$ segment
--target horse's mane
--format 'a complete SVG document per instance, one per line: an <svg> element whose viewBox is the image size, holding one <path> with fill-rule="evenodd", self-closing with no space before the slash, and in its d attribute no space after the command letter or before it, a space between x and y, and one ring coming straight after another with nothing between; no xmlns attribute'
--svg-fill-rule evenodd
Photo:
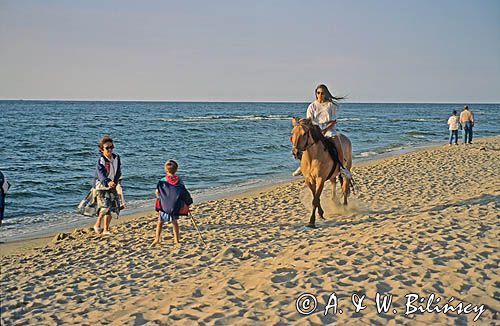
<svg viewBox="0 0 500 326"><path fill-rule="evenodd" d="M301 119L298 123L304 127L305 127L311 131L311 135L315 143L316 142L326 140L319 127L319 126L312 124L311 120L309 119Z"/></svg>
<svg viewBox="0 0 500 326"><path fill-rule="evenodd" d="M316 125L312 125L311 128L311 135L313 139L315 142L320 141L326 140L325 136L322 133L320 127Z"/></svg>

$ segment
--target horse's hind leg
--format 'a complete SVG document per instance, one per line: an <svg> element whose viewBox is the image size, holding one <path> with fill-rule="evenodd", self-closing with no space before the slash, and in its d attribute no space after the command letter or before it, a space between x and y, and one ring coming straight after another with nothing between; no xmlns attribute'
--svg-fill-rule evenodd
<svg viewBox="0 0 500 326"><path fill-rule="evenodd" d="M318 183L317 181L316 196L316 206L318 209L319 216L323 219L324 217L324 211L321 206L320 199L321 194L324 186L324 181L319 181Z"/></svg>
<svg viewBox="0 0 500 326"><path fill-rule="evenodd" d="M336 177L331 178L330 180L332 184L332 200L335 201L336 197Z"/></svg>

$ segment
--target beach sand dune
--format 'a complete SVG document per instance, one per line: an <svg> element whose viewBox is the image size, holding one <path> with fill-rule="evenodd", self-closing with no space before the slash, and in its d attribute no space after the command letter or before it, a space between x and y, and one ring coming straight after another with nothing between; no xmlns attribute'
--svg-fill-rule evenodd
<svg viewBox="0 0 500 326"><path fill-rule="evenodd" d="M426 298L433 293L446 303L453 296L455 305L461 301L477 306L484 304L485 310L476 324L496 324L500 308L500 286L499 269L500 137L477 140L472 146L437 147L357 165L352 169L358 189L347 208L332 199L329 183L321 200L326 210L325 219L317 221L318 229L305 228L310 212L310 195L300 180L260 191L195 205L193 212L208 246L204 247L188 219L181 221L182 246L173 247L169 228L162 246L152 249L148 248L154 236L155 218L153 213L115 226L111 237L97 236L88 229L80 229L54 240L45 247L3 256L1 267L2 324L128 324L133 325L150 324L289 324L312 325L329 323L389 325L398 324L438 324L451 325L472 324L476 314L415 313L405 317L405 294L414 293ZM315 294L318 304L314 313L308 316L297 313L296 300L303 293ZM377 314L375 300L377 292L384 295L393 294L393 302L389 312ZM334 291L343 313L324 315L324 308ZM356 313L351 301L353 292L365 296L366 310Z"/></svg>

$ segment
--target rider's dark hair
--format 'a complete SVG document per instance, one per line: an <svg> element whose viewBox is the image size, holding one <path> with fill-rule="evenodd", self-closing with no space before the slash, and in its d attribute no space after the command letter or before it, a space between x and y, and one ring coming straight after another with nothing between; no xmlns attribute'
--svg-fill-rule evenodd
<svg viewBox="0 0 500 326"><path fill-rule="evenodd" d="M321 88L323 91L325 95L325 100L331 102L335 103L337 101L345 99L345 97L336 97L331 94L326 85L322 84L319 84L315 89L315 99L316 97L317 90Z"/></svg>

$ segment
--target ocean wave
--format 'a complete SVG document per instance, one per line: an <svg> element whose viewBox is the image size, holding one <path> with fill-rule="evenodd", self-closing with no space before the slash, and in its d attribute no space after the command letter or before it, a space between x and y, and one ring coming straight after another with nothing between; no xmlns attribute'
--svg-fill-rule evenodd
<svg viewBox="0 0 500 326"><path fill-rule="evenodd" d="M65 230L74 227L81 227L95 218L93 217L89 218L78 214L72 210L61 211L38 214L25 214L10 218L5 220L2 225L2 229L0 232L2 239L9 240L17 240L25 238L31 238L34 236L45 236L50 234L57 230Z"/></svg>
<svg viewBox="0 0 500 326"><path fill-rule="evenodd" d="M405 149L405 145L400 143L396 143L392 144L388 144L384 146L372 148L354 155L354 157L359 158L365 158L374 156L386 153L397 151Z"/></svg>
<svg viewBox="0 0 500 326"><path fill-rule="evenodd" d="M372 156L379 154L379 153L372 151L365 151L367 152L362 152L356 155L355 156L355 157L359 157L364 158Z"/></svg>
<svg viewBox="0 0 500 326"><path fill-rule="evenodd" d="M361 119L359 118L338 118L337 121L361 121Z"/></svg>
<svg viewBox="0 0 500 326"><path fill-rule="evenodd" d="M286 115L208 115L206 116L179 117L177 118L160 118L160 121L165 122L207 122L230 121L244 121L267 120L287 120L292 118Z"/></svg>
<svg viewBox="0 0 500 326"><path fill-rule="evenodd" d="M426 138L430 136L435 136L440 135L436 133L431 131L408 131L410 132L406 132L405 135L413 138L417 138L422 139Z"/></svg>
<svg viewBox="0 0 500 326"><path fill-rule="evenodd" d="M265 151L270 151L270 152L274 151L278 151L287 150L290 148L291 148L291 143L288 143L284 144L268 144L262 145L257 148L253 148L252 150L256 152L254 153L261 153Z"/></svg>
<svg viewBox="0 0 500 326"><path fill-rule="evenodd" d="M390 122L417 122L415 123L422 122L446 122L445 120L438 118L418 118L406 119L392 118L387 120Z"/></svg>

